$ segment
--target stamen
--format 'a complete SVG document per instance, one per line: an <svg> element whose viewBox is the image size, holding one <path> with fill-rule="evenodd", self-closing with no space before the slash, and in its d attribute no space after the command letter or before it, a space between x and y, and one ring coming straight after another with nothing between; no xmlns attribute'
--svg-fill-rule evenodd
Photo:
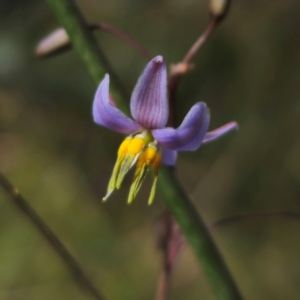
<svg viewBox="0 0 300 300"><path fill-rule="evenodd" d="M149 144L145 151L141 154L138 160L132 184L130 188L128 199L128 205L132 202L137 195L146 176L149 170L150 166L153 166L155 170L158 170L159 165L158 161L161 160L161 153L157 151L159 149L154 142ZM154 198L157 179L157 171L154 171L156 175L154 179L154 183L151 190L150 197L148 203L151 204Z"/></svg>
<svg viewBox="0 0 300 300"><path fill-rule="evenodd" d="M143 139L138 137L134 137L130 142L128 145L127 153L133 154L135 155L141 152L144 147L145 143Z"/></svg>
<svg viewBox="0 0 300 300"><path fill-rule="evenodd" d="M135 198L139 190L146 175L148 171L148 168L144 163L141 167L137 168L135 173L132 185L131 185L128 197L128 204L130 204Z"/></svg>
<svg viewBox="0 0 300 300"><path fill-rule="evenodd" d="M116 181L116 188L119 189L125 176L133 166L134 166L143 150L145 145L145 141L143 139L141 134L137 134L129 143L127 149L126 154L122 162Z"/></svg>
<svg viewBox="0 0 300 300"><path fill-rule="evenodd" d="M138 155L136 155L130 167L130 169L135 165L140 155L139 153Z"/></svg>
<svg viewBox="0 0 300 300"><path fill-rule="evenodd" d="M111 191L108 191L106 195L104 195L106 196L102 198L103 203L104 202L110 197L114 190L109 190Z"/></svg>
<svg viewBox="0 0 300 300"><path fill-rule="evenodd" d="M126 137L124 141L121 144L118 150L118 155L125 154L127 153L127 150L128 146L132 139L132 136L127 136L129 137Z"/></svg>
<svg viewBox="0 0 300 300"><path fill-rule="evenodd" d="M134 165L136 165L136 169L128 198L128 203L131 203L138 193L148 171L151 166L155 167L157 155L161 155L158 151L157 141L153 140L151 132L147 130L143 130L142 132L126 137L119 147L117 160L112 173L107 189L107 193L102 200L105 201L110 197L114 190L120 188L125 176ZM155 185L151 191L150 197L152 202L154 195Z"/></svg>
<svg viewBox="0 0 300 300"><path fill-rule="evenodd" d="M135 156L131 154L127 154L124 159L121 165L119 172L117 176L116 183L116 188L118 189L120 188L125 176L129 171L135 158Z"/></svg>
<svg viewBox="0 0 300 300"><path fill-rule="evenodd" d="M158 172L162 162L162 157L161 148L155 157L155 159L152 164L154 175L153 183L151 189L151 190L148 201L148 205L151 205L153 202L155 195L156 188L158 176Z"/></svg>
<svg viewBox="0 0 300 300"><path fill-rule="evenodd" d="M155 196L157 181L158 176L156 175L153 180L153 184L152 185L151 190L148 201L148 205L151 205L153 202Z"/></svg>
<svg viewBox="0 0 300 300"><path fill-rule="evenodd" d="M127 154L127 149L129 144L132 139L131 135L125 138L125 139L121 144L118 150L118 153L117 160L114 167L113 171L108 184L107 193L105 197L101 200L105 201L108 199L116 187L116 182L118 175L119 174L121 165L125 157L126 152Z"/></svg>

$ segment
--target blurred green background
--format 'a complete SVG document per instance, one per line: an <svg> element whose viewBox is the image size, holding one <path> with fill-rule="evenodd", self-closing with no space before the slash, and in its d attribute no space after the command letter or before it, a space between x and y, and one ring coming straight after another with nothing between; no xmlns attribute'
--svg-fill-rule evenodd
<svg viewBox="0 0 300 300"><path fill-rule="evenodd" d="M122 136L93 124L91 114L91 105L95 89L94 84L76 54L72 51L50 59L38 60L33 54L36 43L59 25L45 2L36 0L0 0L0 171L7 175L82 264L108 300L131 299L153 300L161 266L161 257L155 243L154 220L165 208L158 194L151 208L146 204L151 181L147 181L137 199L131 206L127 206L126 200L131 174L123 186L106 204L101 203ZM178 93L178 119L182 119L192 104L198 101L205 101L211 109L211 129L233 120L239 121L240 129L215 142L203 146L196 152L180 154L176 173L207 224L241 213L255 211L281 211L300 212L300 0L233 0L230 15L194 59L195 69L181 83ZM212 233L246 299L300 299L300 222L287 218L254 218L240 221L215 229ZM0 300L55 299L90 299L76 284L55 253L21 213L10 202L6 194L0 191ZM168 64L179 61L207 24L207 0L79 0L78 4L89 22L105 22L120 28L140 41L154 56L160 54L164 56ZM191 249L186 246L173 273L169 300L215 299L198 265ZM135 50L109 34L102 32L96 34L101 46L130 92L146 62Z"/></svg>

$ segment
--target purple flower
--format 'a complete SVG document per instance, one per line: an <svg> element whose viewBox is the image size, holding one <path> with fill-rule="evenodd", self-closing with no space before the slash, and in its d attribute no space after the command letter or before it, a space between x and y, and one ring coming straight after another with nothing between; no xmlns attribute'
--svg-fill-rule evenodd
<svg viewBox="0 0 300 300"><path fill-rule="evenodd" d="M151 204L154 198L159 167L163 163L167 165L175 165L178 151L193 151L199 148L202 143L212 141L238 126L236 122L231 122L211 132L207 132L209 124L210 118L209 110L204 102L199 102L194 104L184 119L181 125L177 128L166 127L169 114L167 92L167 74L166 65L162 56L157 56L150 61L140 76L131 96L130 105L130 109L134 120L128 117L116 107L111 99L109 92L109 75L106 74L98 88L94 99L93 108L93 116L96 123L121 133L128 135L122 143L118 151L117 161L108 185L107 195L102 199L105 201L115 189L119 189L125 176L132 167L136 164L136 169L130 190L128 200L129 204L135 198L150 167L152 167L154 175L153 183L148 203Z"/></svg>

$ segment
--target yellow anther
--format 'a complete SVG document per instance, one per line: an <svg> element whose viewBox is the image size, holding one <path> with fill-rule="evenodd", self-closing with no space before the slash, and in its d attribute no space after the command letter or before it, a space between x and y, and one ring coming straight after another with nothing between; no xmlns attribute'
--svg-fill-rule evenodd
<svg viewBox="0 0 300 300"><path fill-rule="evenodd" d="M126 137L124 141L121 144L118 150L118 155L125 154L127 153L128 146L132 140L132 137Z"/></svg>
<svg viewBox="0 0 300 300"><path fill-rule="evenodd" d="M121 165L126 155L128 146L132 139L131 135L125 138L125 139L121 144L118 150L118 156L110 179L109 182L107 190L107 193L103 199L101 200L106 201L108 198L112 193L116 187L116 184L117 180L121 167Z"/></svg>
<svg viewBox="0 0 300 300"><path fill-rule="evenodd" d="M155 159L153 163L152 164L154 170L157 171L158 171L159 167L160 168L162 161L162 156L161 152L158 152L155 157Z"/></svg>
<svg viewBox="0 0 300 300"><path fill-rule="evenodd" d="M155 159L157 152L157 148L153 145L151 145L146 148L146 149L139 157L138 161L137 162L136 169L137 169L143 166L143 164L146 164L148 166L152 165L152 164L155 160Z"/></svg>
<svg viewBox="0 0 300 300"><path fill-rule="evenodd" d="M154 141L150 131L145 130L142 132L137 134L133 137L129 136L122 142L118 150L117 160L112 173L107 189L107 193L103 199L105 202L115 190L120 188L124 178L131 168L136 164L136 168L133 180L128 197L128 203L131 203L134 199L139 191L144 180L151 166L153 167L154 173L154 180L149 199L149 204L151 204L154 198L157 179L158 170L161 163L161 153L160 148L156 141Z"/></svg>
<svg viewBox="0 0 300 300"><path fill-rule="evenodd" d="M152 165L152 164L155 160L157 153L157 148L154 146L149 146L145 151L144 155L144 159L145 163L149 166Z"/></svg>
<svg viewBox="0 0 300 300"><path fill-rule="evenodd" d="M123 142L125 146L121 145L120 150L120 151L124 151L122 163L120 166L116 180L116 184L115 186L118 190L121 186L121 184L125 176L134 164L135 164L139 157L142 153L145 143L143 137L140 133L139 135L129 140L128 144L125 143L126 140Z"/></svg>
<svg viewBox="0 0 300 300"><path fill-rule="evenodd" d="M139 157L136 167L136 169L133 180L130 190L128 198L128 203L131 203L134 199L139 191L147 173L151 165L153 167L154 175L154 179L150 194L148 202L150 206L154 199L157 180L158 170L161 164L162 158L161 151L158 151L158 148L155 143L151 143Z"/></svg>
<svg viewBox="0 0 300 300"><path fill-rule="evenodd" d="M141 153L139 157L136 165L136 169L138 169L142 167L145 162L145 152L144 152L142 153Z"/></svg>
<svg viewBox="0 0 300 300"><path fill-rule="evenodd" d="M133 138L128 145L127 152L128 153L135 155L140 153L143 149L145 144L145 141L141 138Z"/></svg>

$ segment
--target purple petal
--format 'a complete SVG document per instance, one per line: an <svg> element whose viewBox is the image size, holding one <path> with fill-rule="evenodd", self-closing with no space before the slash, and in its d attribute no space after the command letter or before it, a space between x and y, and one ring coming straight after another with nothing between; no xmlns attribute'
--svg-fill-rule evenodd
<svg viewBox="0 0 300 300"><path fill-rule="evenodd" d="M150 129L163 128L167 124L169 111L168 113L167 84L167 72L164 60L162 56L157 56L149 62L140 76L134 89L131 97L130 106L133 118L140 124L145 127Z"/></svg>
<svg viewBox="0 0 300 300"><path fill-rule="evenodd" d="M207 132L208 127L210 118L209 115L209 111L205 103L199 102L192 107L188 113L180 126L176 129L172 128L168 128L152 130L152 134L154 138L166 148L173 150L184 151L192 151L197 149L201 144Z"/></svg>
<svg viewBox="0 0 300 300"><path fill-rule="evenodd" d="M172 166L176 164L177 158L177 152L176 150L172 150L164 148L162 150L162 160L163 164Z"/></svg>
<svg viewBox="0 0 300 300"><path fill-rule="evenodd" d="M238 129L238 125L237 122L233 121L231 122L226 124L221 127L214 130L210 132L206 133L205 137L203 141L203 143L209 142L214 140L220 137L225 134L234 129Z"/></svg>
<svg viewBox="0 0 300 300"><path fill-rule="evenodd" d="M94 121L98 124L106 127L118 132L125 134L129 134L133 133L142 129L140 125L139 125L134 121L128 117L116 107L112 104L111 99L109 93L109 76L107 73L104 78L100 84L97 90L94 98L93 109L93 113Z"/></svg>

